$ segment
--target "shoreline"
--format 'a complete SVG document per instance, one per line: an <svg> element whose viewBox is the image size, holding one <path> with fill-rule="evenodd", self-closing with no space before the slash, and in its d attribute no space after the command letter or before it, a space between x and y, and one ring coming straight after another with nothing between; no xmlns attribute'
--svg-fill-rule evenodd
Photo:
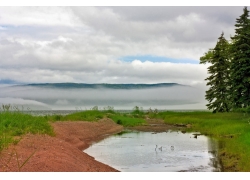
<svg viewBox="0 0 250 180"><path fill-rule="evenodd" d="M72 121L59 122L51 123L54 129L56 135L52 137L48 135L38 135L28 134L22 137L16 145L12 145L0 153L0 172L71 172L119 172L119 171L107 165L97 161L94 158L83 152L83 150L89 147L92 143L103 139L107 136L123 131L123 126L117 124L107 118L105 118L96 122Z"/></svg>

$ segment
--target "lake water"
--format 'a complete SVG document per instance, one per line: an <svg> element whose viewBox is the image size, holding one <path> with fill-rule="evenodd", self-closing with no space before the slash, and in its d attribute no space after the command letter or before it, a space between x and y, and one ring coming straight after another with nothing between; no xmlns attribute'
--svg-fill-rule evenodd
<svg viewBox="0 0 250 180"><path fill-rule="evenodd" d="M87 149L83 151L93 157L98 161L108 165L120 171L126 172L170 172L187 171L191 172L195 171L204 172L220 171L220 166L217 157L217 142L210 138L202 135L195 138L194 137L193 133L170 132L172 131L159 133L132 131L127 133L122 133L111 136L99 142L94 143Z"/></svg>

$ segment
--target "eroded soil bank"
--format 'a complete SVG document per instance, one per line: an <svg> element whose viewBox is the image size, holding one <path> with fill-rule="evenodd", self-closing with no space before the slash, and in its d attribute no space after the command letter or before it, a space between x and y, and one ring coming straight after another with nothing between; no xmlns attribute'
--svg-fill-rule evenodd
<svg viewBox="0 0 250 180"><path fill-rule="evenodd" d="M20 171L25 172L117 172L117 170L109 166L94 160L94 158L81 151L88 147L93 141L97 141L104 138L109 135L122 131L123 127L106 118L95 122L72 121L68 122L57 122L52 124L56 135L53 137L46 135L34 135L30 134L23 136L21 140L15 145L10 146L8 149L2 151L0 155L0 171L9 172L16 172Z"/></svg>

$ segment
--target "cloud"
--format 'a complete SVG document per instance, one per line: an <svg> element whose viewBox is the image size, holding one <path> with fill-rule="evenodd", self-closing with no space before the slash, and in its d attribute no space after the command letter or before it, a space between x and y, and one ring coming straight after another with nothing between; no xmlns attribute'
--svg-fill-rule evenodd
<svg viewBox="0 0 250 180"><path fill-rule="evenodd" d="M174 82L191 85L203 83L207 75L207 66L198 64L178 63L156 62L145 61L139 58L148 55L162 57L169 59L174 59L178 62L182 59L187 59L199 62L199 58L210 48L214 47L219 36L223 30L227 38L234 33L234 24L236 19L242 12L243 7L146 7L93 7L89 6L81 7L0 7L0 52L1 56L0 69L0 78L21 82L33 83L38 82L75 82L98 83L102 82L109 83L147 83ZM122 57L139 57L124 63Z"/></svg>
<svg viewBox="0 0 250 180"><path fill-rule="evenodd" d="M69 105L69 102L68 101L64 99L59 99L61 100L57 100L55 103L55 105L60 105L58 106L65 105Z"/></svg>
<svg viewBox="0 0 250 180"><path fill-rule="evenodd" d="M25 6L21 7L17 6L12 6L8 7L1 7L0 23L3 25L9 25L20 26L24 25L35 26L67 26L71 26L71 27L78 23L78 19L73 15L70 9L71 8L63 7L48 7L50 6L44 7L40 6L40 7L31 7Z"/></svg>
<svg viewBox="0 0 250 180"><path fill-rule="evenodd" d="M3 105L11 105L10 108L10 110L18 111L31 110L48 110L50 109L49 105L35 100L31 100L20 98L5 97L3 98L0 97L0 104ZM1 112L2 108L0 105L0 110Z"/></svg>
<svg viewBox="0 0 250 180"><path fill-rule="evenodd" d="M117 60L107 62L104 67L93 64L88 64L88 69L85 71L81 71L81 65L77 67L70 65L73 67L68 67L67 70L61 67L60 70L56 70L56 63L54 66L48 67L45 69L39 69L34 67L26 68L16 71L16 69L1 69L1 74L4 79L8 77L16 81L21 82L33 83L34 82L62 82L103 83L148 83L171 82L176 82L182 84L187 84L192 85L197 83L195 82L203 82L207 75L206 70L207 66L198 64L180 64L165 62L152 62L148 61L142 62L139 60L135 60L131 62L124 62Z"/></svg>
<svg viewBox="0 0 250 180"><path fill-rule="evenodd" d="M233 26L236 18L242 13L242 7L180 7L169 7L164 7L73 7L72 10L81 21L97 31L101 31L106 34L122 40L146 41L152 39L161 37L179 41L195 41L200 42L206 40L206 41L214 39L223 31L231 33L234 28Z"/></svg>

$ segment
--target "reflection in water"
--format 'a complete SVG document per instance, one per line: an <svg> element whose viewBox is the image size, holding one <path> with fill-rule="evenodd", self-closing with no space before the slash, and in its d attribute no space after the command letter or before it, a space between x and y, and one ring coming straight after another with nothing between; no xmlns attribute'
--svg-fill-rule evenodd
<svg viewBox="0 0 250 180"><path fill-rule="evenodd" d="M109 137L93 145L84 151L88 154L94 157L98 161L102 162L111 166L120 171L137 172L166 172L189 171L201 171L203 172L220 171L220 166L219 166L216 154L217 150L217 142L203 135L197 137L197 139L193 137L192 133L169 132L158 133L144 132L137 132L123 133Z"/></svg>

